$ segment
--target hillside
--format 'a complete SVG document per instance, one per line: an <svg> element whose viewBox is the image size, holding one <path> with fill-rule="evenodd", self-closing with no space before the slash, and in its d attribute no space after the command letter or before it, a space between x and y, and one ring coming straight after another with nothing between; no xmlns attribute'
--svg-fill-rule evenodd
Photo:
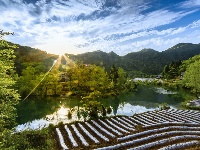
<svg viewBox="0 0 200 150"><path fill-rule="evenodd" d="M107 70L111 68L110 67L114 64L118 67L120 66L121 58L120 56L113 52L113 51L109 53L103 52L99 50L97 50L97 51L85 53L77 55L69 55L70 57L71 58L76 61L85 63L86 64L95 64L99 66L104 66Z"/></svg>
<svg viewBox="0 0 200 150"><path fill-rule="evenodd" d="M124 56L120 56L114 53L115 52L106 53L98 50L98 51L91 52L77 55L70 55L74 60L84 62L82 63L91 64L102 65L107 69L108 69L114 64L115 66L124 68L125 70L129 72L133 71L140 72L147 74L157 74L161 73L165 65L166 65L173 61L175 62L180 61L182 61L194 56L200 54L200 44L182 43L180 43L164 51L160 52L157 51L152 49L144 49L138 52L133 52L128 54Z"/></svg>
<svg viewBox="0 0 200 150"><path fill-rule="evenodd" d="M16 54L15 64L16 70L19 76L20 74L21 76L22 69L24 69L25 65L29 63L29 64L33 64L37 65L42 64L46 69L43 71L47 71L52 65L54 61L54 60L58 58L58 55L50 54L49 54L45 51L44 51L37 49L26 46L22 46L18 44L15 44L18 47L14 50L15 56ZM8 42L12 45L13 45L13 43Z"/></svg>
<svg viewBox="0 0 200 150"><path fill-rule="evenodd" d="M130 53L124 56L120 56L113 52L113 51L109 53L103 52L99 50L76 55L70 54L66 54L72 59L77 62L82 62L86 64L95 64L99 66L103 66L108 71L113 64L117 67L121 67L130 74L134 75L134 73L138 73L153 74L153 75L161 73L165 65L166 65L173 61L175 62L180 61L186 60L196 55L200 54L200 44L180 43L166 50L161 52L151 49L144 49L140 51ZM52 65L53 61L58 57L57 55L49 54L47 52L36 49L30 47L17 45L19 47L15 51L17 58L15 62L15 66L19 75L23 67L22 64L25 62L43 62L48 69Z"/></svg>

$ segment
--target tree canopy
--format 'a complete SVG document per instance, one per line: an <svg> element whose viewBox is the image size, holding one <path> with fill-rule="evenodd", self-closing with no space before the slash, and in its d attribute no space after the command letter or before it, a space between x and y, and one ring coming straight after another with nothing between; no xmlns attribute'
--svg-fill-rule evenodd
<svg viewBox="0 0 200 150"><path fill-rule="evenodd" d="M0 134L0 150L2 147L2 149L8 146L8 140L10 131L16 124L15 120L16 118L16 113L15 104L16 106L20 97L16 90L14 88L15 82L14 65L14 61L15 57L13 49L17 47L13 46L10 46L6 41L2 39L5 34L10 34L8 33L0 32L1 39L0 40Z"/></svg>
<svg viewBox="0 0 200 150"><path fill-rule="evenodd" d="M196 61L195 62L190 64L186 69L183 79L183 82L185 85L193 90L193 92L195 92L198 99L198 95L200 92L200 76L199 78L200 72L200 60L198 60Z"/></svg>

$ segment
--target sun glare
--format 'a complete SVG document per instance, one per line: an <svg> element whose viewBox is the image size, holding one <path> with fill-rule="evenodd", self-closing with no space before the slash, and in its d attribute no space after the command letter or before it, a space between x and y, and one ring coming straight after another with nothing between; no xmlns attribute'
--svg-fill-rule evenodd
<svg viewBox="0 0 200 150"><path fill-rule="evenodd" d="M76 47L76 43L71 41L71 39L66 39L68 38L61 36L63 35L55 35L50 39L46 39L41 43L37 45L33 46L36 48L40 48L39 49L47 51L47 52L52 54L56 54L60 56L66 53L73 54L77 54L81 52L81 50Z"/></svg>

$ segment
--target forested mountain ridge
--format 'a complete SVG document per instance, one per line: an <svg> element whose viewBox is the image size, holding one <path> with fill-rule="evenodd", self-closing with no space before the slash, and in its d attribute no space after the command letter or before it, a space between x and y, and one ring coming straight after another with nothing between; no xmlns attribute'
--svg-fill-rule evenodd
<svg viewBox="0 0 200 150"><path fill-rule="evenodd" d="M113 64L114 64L118 67L120 66L121 58L121 57L112 51L109 53L104 52L99 50L96 51L90 52L89 52L81 54L75 55L69 55L72 60L73 58L73 60L82 62L86 64L95 64L99 66L104 66L106 70L110 69Z"/></svg>
<svg viewBox="0 0 200 150"><path fill-rule="evenodd" d="M152 49L144 49L140 51L136 52L128 53L128 54L124 56L120 56L114 53L114 52L107 53L97 50L99 51L90 52L82 54L76 55L69 55L74 59L80 61L84 63L90 64L103 65L106 69L111 67L113 64L118 67L122 67L124 69L128 72L133 72L131 71L139 72L147 74L157 74L161 73L165 65L169 64L171 62L176 62L186 60L196 55L200 54L200 44L182 43L180 43L164 51L160 52L157 51Z"/></svg>
<svg viewBox="0 0 200 150"><path fill-rule="evenodd" d="M55 59L56 60L58 57L58 55L52 54L47 53L46 51L41 51L43 50L33 48L26 46L22 46L18 44L15 44L18 47L15 50L14 48L14 53L16 57L15 62L15 67L18 74L19 75L21 75L23 69L27 67L27 65L33 64L31 65L36 66L38 66L39 65L43 67L43 71L47 71L52 65ZM10 45L15 45L12 43L11 43L9 42Z"/></svg>
<svg viewBox="0 0 200 150"><path fill-rule="evenodd" d="M103 66L108 71L113 64L117 67L122 67L126 71L131 74L137 73L154 74L160 74L165 66L171 62L176 62L186 60L196 55L200 54L200 44L180 43L166 50L161 52L151 49L144 49L140 51L136 52L131 52L124 56L120 56L112 51L108 53L99 50L76 55L70 54L66 54L72 59L77 62L81 62L87 64L95 64L99 66ZM20 72L22 67L24 67L20 65L25 62L43 62L47 66L51 66L54 60L58 58L58 55L48 54L47 52L36 49L30 47L17 45L19 47L14 51L17 57L15 63L18 72Z"/></svg>

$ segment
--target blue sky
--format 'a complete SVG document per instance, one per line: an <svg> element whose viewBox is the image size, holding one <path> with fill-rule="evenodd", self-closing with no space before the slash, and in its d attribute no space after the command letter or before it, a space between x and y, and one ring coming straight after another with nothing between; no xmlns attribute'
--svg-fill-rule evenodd
<svg viewBox="0 0 200 150"><path fill-rule="evenodd" d="M7 36L5 39L18 44L29 46L41 49L51 53L71 53L76 54L98 50L101 50L107 52L113 51L119 55L124 55L131 52L135 52L145 48L151 48L161 52L179 43L200 43L200 0L0 0L0 29L7 31L14 32L15 36Z"/></svg>

